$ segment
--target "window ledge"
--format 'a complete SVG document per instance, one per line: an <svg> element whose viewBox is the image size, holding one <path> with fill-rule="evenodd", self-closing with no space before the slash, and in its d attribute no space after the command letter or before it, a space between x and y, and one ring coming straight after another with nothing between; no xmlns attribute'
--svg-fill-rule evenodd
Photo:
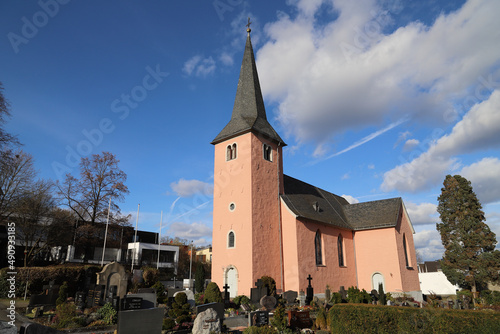
<svg viewBox="0 0 500 334"><path fill-rule="evenodd" d="M414 268L410 266L407 266L406 269L410 270L414 270Z"/></svg>
<svg viewBox="0 0 500 334"><path fill-rule="evenodd" d="M318 264L315 266L320 267L326 267L326 265L322 264L320 265Z"/></svg>

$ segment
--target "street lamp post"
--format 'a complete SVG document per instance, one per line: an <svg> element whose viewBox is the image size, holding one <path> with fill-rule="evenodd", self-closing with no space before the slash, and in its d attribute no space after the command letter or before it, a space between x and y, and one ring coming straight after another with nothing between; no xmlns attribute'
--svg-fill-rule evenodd
<svg viewBox="0 0 500 334"><path fill-rule="evenodd" d="M191 250L190 263L189 280L189 286L192 291L192 283L191 278L192 270L192 266L193 250L193 241L191 241Z"/></svg>

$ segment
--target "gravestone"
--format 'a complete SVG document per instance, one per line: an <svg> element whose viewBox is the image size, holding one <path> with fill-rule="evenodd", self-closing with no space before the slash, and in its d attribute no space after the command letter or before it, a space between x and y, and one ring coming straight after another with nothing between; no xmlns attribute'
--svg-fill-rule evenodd
<svg viewBox="0 0 500 334"><path fill-rule="evenodd" d="M30 301L28 307L30 308L34 306L41 305L55 305L58 297L59 289L59 285L55 285L55 281L49 281L51 282L47 285L43 285L42 290L43 290L42 294L37 295L33 295L30 297Z"/></svg>
<svg viewBox="0 0 500 334"><path fill-rule="evenodd" d="M93 303L94 297L94 293L95 285L93 284L91 284L88 291L87 290L86 305L87 308L91 308Z"/></svg>
<svg viewBox="0 0 500 334"><path fill-rule="evenodd" d="M291 328L309 328L311 327L313 322L312 321L310 317L309 311L301 311L289 310L288 312L287 310L288 318L288 322Z"/></svg>
<svg viewBox="0 0 500 334"><path fill-rule="evenodd" d="M297 298L298 297L298 293L295 291L289 290L284 292L283 297L286 301L289 304L293 304Z"/></svg>
<svg viewBox="0 0 500 334"><path fill-rule="evenodd" d="M83 310L85 308L86 304L86 296L85 292L80 291L75 294L75 304L79 310Z"/></svg>
<svg viewBox="0 0 500 334"><path fill-rule="evenodd" d="M265 311L255 311L250 313L248 317L248 326L257 326L259 327L264 326L269 324L269 312Z"/></svg>
<svg viewBox="0 0 500 334"><path fill-rule="evenodd" d="M219 318L222 319L224 318L224 304L222 303L209 303L201 305L200 305L196 307L196 314L202 313L203 312L209 309L211 309L215 310Z"/></svg>
<svg viewBox="0 0 500 334"><path fill-rule="evenodd" d="M339 292L341 296L342 300L347 300L347 292L344 287L345 286L340 286L340 288Z"/></svg>
<svg viewBox="0 0 500 334"><path fill-rule="evenodd" d="M221 332L221 327L222 319L219 317L217 312L214 309L210 308L202 312L197 314L196 318L193 325L192 332L194 334L209 334L213 332L217 333Z"/></svg>
<svg viewBox="0 0 500 334"><path fill-rule="evenodd" d="M115 296L122 298L126 295L127 289L127 285L128 277L125 270L124 266L116 262L112 262L104 266L101 272L97 273L97 281L96 285L100 285L104 286L103 296L108 297L111 286L116 286L115 290L116 292Z"/></svg>
<svg viewBox="0 0 500 334"><path fill-rule="evenodd" d="M97 306L102 306L103 304L105 290L105 286L101 285L96 285L94 288L93 299L92 303L92 307Z"/></svg>
<svg viewBox="0 0 500 334"><path fill-rule="evenodd" d="M156 294L156 289L152 288L139 288L137 292L138 293L152 293Z"/></svg>
<svg viewBox="0 0 500 334"><path fill-rule="evenodd" d="M142 300L142 309L153 308L157 306L157 297L155 293L138 293L134 294L130 294L126 295L126 297L131 298L141 298Z"/></svg>
<svg viewBox="0 0 500 334"><path fill-rule="evenodd" d="M310 274L309 274L307 278L307 279L309 282L306 292L306 305L310 305L311 301L313 300L314 294L313 288L311 284L311 282L312 278Z"/></svg>
<svg viewBox="0 0 500 334"><path fill-rule="evenodd" d="M331 299L331 291L329 287L327 286L326 290L325 291L325 303L329 303Z"/></svg>
<svg viewBox="0 0 500 334"><path fill-rule="evenodd" d="M105 297L105 303L113 303L113 299L118 298L117 295L117 286L115 285L113 285L108 287L108 293Z"/></svg>
<svg viewBox="0 0 500 334"><path fill-rule="evenodd" d="M162 330L164 312L164 308L149 308L151 309L127 310L118 312L117 334L161 334Z"/></svg>
<svg viewBox="0 0 500 334"><path fill-rule="evenodd" d="M57 330L53 328L49 327L36 323L28 323L28 324L21 326L20 333L29 334L64 334L64 332Z"/></svg>
<svg viewBox="0 0 500 334"><path fill-rule="evenodd" d="M304 291L301 290L298 297L299 302L299 306L302 307L304 307L306 304L306 297Z"/></svg>
<svg viewBox="0 0 500 334"><path fill-rule="evenodd" d="M260 301L260 305L264 307L267 311L269 311L275 308L277 302L275 297L271 296L263 296Z"/></svg>
<svg viewBox="0 0 500 334"><path fill-rule="evenodd" d="M142 309L142 298L138 297L132 297L126 296L122 301L122 310L131 310Z"/></svg>
<svg viewBox="0 0 500 334"><path fill-rule="evenodd" d="M268 289L264 284L261 279L258 279L255 283L256 288L251 288L251 298L250 296L251 301L255 303L259 303L262 297L267 295L268 293Z"/></svg>
<svg viewBox="0 0 500 334"><path fill-rule="evenodd" d="M5 334L17 334L17 330L16 326L11 325L6 321L0 321L0 333Z"/></svg>

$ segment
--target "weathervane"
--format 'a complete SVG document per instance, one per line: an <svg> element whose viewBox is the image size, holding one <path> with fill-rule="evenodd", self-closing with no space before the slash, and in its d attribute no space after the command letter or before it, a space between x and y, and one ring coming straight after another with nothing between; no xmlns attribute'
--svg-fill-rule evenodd
<svg viewBox="0 0 500 334"><path fill-rule="evenodd" d="M247 32L250 33L251 31L250 26L252 22L250 21L250 17L248 17L248 22L246 26L247 28Z"/></svg>

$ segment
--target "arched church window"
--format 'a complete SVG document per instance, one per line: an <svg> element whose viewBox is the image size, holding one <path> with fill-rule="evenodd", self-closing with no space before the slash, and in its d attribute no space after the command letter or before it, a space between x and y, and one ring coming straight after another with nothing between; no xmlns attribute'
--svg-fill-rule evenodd
<svg viewBox="0 0 500 334"><path fill-rule="evenodd" d="M233 231L230 231L228 234L228 248L234 248L235 246L235 235Z"/></svg>
<svg viewBox="0 0 500 334"><path fill-rule="evenodd" d="M236 159L237 155L237 146L235 142L232 146L232 159Z"/></svg>
<svg viewBox="0 0 500 334"><path fill-rule="evenodd" d="M406 267L410 267L410 262L409 262L407 246L406 237L404 233L403 235L403 244L404 252Z"/></svg>
<svg viewBox="0 0 500 334"><path fill-rule="evenodd" d="M237 155L237 144L235 143L231 144L233 145L228 145L226 149L226 161L227 161L231 160L236 159Z"/></svg>
<svg viewBox="0 0 500 334"><path fill-rule="evenodd" d="M316 232L315 239L315 253L316 265L323 265L322 256L322 248L321 233L319 230Z"/></svg>
<svg viewBox="0 0 500 334"><path fill-rule="evenodd" d="M273 162L272 161L272 147L270 145L264 144L263 145L263 156L265 160Z"/></svg>
<svg viewBox="0 0 500 334"><path fill-rule="evenodd" d="M338 254L339 266L343 267L344 265L345 267L344 255L343 238L341 234L339 234L337 244L338 250Z"/></svg>

